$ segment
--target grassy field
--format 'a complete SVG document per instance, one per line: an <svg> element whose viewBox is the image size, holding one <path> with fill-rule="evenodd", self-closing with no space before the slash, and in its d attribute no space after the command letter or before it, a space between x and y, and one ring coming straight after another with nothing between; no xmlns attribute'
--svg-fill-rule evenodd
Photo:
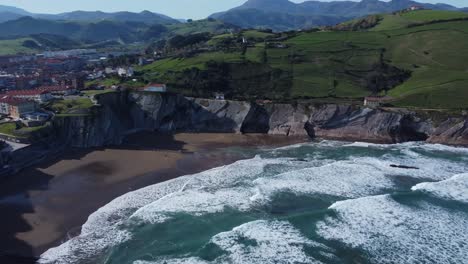
<svg viewBox="0 0 468 264"><path fill-rule="evenodd" d="M111 89L106 89L104 90L88 90L82 91L82 93L88 96L92 96L97 95L111 93L116 91Z"/></svg>
<svg viewBox="0 0 468 264"><path fill-rule="evenodd" d="M404 28L410 25L415 24L425 23L433 21L442 20L447 20L468 18L468 13L460 12L446 11L424 10L418 10L420 11L415 11L403 13L381 15L381 20L377 26L371 29L371 31L379 31L399 29Z"/></svg>
<svg viewBox="0 0 468 264"><path fill-rule="evenodd" d="M230 29L227 25L220 21L214 20L216 21L211 21L207 19L202 20L198 20L186 23L174 24L168 26L170 33L176 35L184 35L198 33L206 32L219 33L217 34L223 33Z"/></svg>
<svg viewBox="0 0 468 264"><path fill-rule="evenodd" d="M0 55L4 55L19 54L19 53L26 54L32 54L36 52L37 52L37 50L29 48L23 46L24 41L30 40L35 41L31 38L17 38L19 39L4 40L0 40Z"/></svg>
<svg viewBox="0 0 468 264"><path fill-rule="evenodd" d="M17 128L17 127L16 123L12 123L14 122L10 123L6 123L0 124L0 133L3 134L11 136L15 136L15 132Z"/></svg>
<svg viewBox="0 0 468 264"><path fill-rule="evenodd" d="M256 30L248 30L243 32L242 31L242 36L243 36L248 39L264 39L268 37L274 36L274 34L260 31Z"/></svg>
<svg viewBox="0 0 468 264"><path fill-rule="evenodd" d="M78 99L56 100L51 103L46 107L54 111L57 115L61 116L76 115L86 115L90 114L89 110L95 105L89 98L76 98Z"/></svg>
<svg viewBox="0 0 468 264"><path fill-rule="evenodd" d="M187 58L173 58L165 59L139 69L148 81L159 81L168 83L171 87L188 87L179 91L191 94L195 89L212 91L216 87L228 86L227 92L241 91L246 95L261 96L255 87L265 92L265 96L286 99L316 98L345 99L357 99L370 95L369 76L378 74L385 77L390 89L388 93L395 98L394 105L399 106L430 108L468 108L468 39L468 20L445 21L467 17L466 13L425 10L394 15L382 15L383 19L377 27L367 31L338 31L304 32L284 41L287 48L266 48L262 41L249 48L243 53L239 50L228 52L206 52ZM243 33L264 37L269 33L253 31ZM223 70L208 68L213 61ZM230 36L225 34L214 37L213 41ZM425 23L418 26L407 27L416 23ZM222 63L227 63L230 67L224 67Z"/></svg>
<svg viewBox="0 0 468 264"><path fill-rule="evenodd" d="M14 122L12 122L8 123L0 124L0 133L9 136L17 138L24 138L22 139L29 138L33 138L38 135L42 133L47 131L49 127L49 124L47 123L41 126L33 127L26 127L25 125Z"/></svg>

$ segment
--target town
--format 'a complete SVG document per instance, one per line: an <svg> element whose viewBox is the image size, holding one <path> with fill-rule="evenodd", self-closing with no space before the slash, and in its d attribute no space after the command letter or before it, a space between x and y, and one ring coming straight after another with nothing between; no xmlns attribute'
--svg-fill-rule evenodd
<svg viewBox="0 0 468 264"><path fill-rule="evenodd" d="M74 105L72 103L93 104L93 95L97 92L102 92L120 89L120 87L115 85L104 86L100 85L92 85L88 86L84 83L94 81L108 77L133 78L135 69L129 65L116 65L111 59L121 56L132 56L140 65L151 62L144 58L138 58L138 54L106 53L101 53L91 49L70 50L49 52L33 55L22 55L0 56L0 126L7 126L4 124L20 124L30 128L42 126L56 114L61 114L53 105ZM165 85L153 85L140 88L150 91L166 92ZM7 133L0 132L0 138L16 141Z"/></svg>

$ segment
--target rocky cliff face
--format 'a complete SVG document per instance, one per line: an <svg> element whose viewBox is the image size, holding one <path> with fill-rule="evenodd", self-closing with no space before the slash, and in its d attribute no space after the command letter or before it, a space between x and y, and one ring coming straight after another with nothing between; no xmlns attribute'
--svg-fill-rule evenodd
<svg viewBox="0 0 468 264"><path fill-rule="evenodd" d="M57 118L54 122L58 137L71 146L80 147L93 147L120 143L124 135L137 130L148 130L166 132L184 131L189 132L259 133L294 136L308 136L332 139L367 141L383 143L395 143L409 141L424 141L447 144L468 145L468 118L451 118L435 126L430 117L422 117L416 113L408 111L387 111L346 105L276 104L261 105L245 102L186 98L180 95L130 92L102 94L97 98L100 106L93 110L94 114L90 116Z"/></svg>

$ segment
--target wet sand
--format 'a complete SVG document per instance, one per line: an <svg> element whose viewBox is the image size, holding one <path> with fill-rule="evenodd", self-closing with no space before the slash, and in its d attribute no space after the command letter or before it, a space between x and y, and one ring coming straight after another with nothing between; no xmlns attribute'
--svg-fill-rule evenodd
<svg viewBox="0 0 468 264"><path fill-rule="evenodd" d="M72 149L57 159L51 159L36 167L27 169L0 184L0 214L2 218L0 226L0 255L5 252L17 255L30 256L38 256L50 247L56 246L80 232L80 228L90 214L124 193L180 176L199 172L212 168L228 164L240 159L251 158L255 151L226 151L227 147L240 147L247 150L262 147L277 147L306 141L309 139L278 136L222 134L181 134L171 135L140 133L128 137L121 146L98 149Z"/></svg>

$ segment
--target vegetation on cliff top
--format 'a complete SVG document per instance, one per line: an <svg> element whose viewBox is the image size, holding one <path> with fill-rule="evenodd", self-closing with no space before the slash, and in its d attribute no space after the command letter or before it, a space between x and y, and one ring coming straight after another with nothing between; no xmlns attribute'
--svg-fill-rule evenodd
<svg viewBox="0 0 468 264"><path fill-rule="evenodd" d="M153 81L166 82L173 90L196 96L212 96L213 92L220 91L232 98L262 99L341 98L361 98L371 94L387 92L395 98L394 105L430 108L468 108L467 94L468 80L468 20L464 20L465 13L440 11L417 11L401 14L387 15L378 21L378 25L370 30L350 31L314 31L283 34L257 33L263 37L262 41L251 40L248 45L242 44L243 33L230 36L226 34L210 39L208 43L232 37L231 41L222 43L220 49L184 53L163 59L139 69L141 76L148 82ZM402 17L412 23L402 24L387 20L396 17ZM378 30L381 25L392 30ZM419 21L420 25L415 25L415 21Z"/></svg>
<svg viewBox="0 0 468 264"><path fill-rule="evenodd" d="M28 127L21 123L17 122L8 122L10 123L6 123L0 124L0 134L1 134L12 137L24 139L29 139L40 138L47 133L48 129L49 129L51 124L47 123L41 126L32 127Z"/></svg>

